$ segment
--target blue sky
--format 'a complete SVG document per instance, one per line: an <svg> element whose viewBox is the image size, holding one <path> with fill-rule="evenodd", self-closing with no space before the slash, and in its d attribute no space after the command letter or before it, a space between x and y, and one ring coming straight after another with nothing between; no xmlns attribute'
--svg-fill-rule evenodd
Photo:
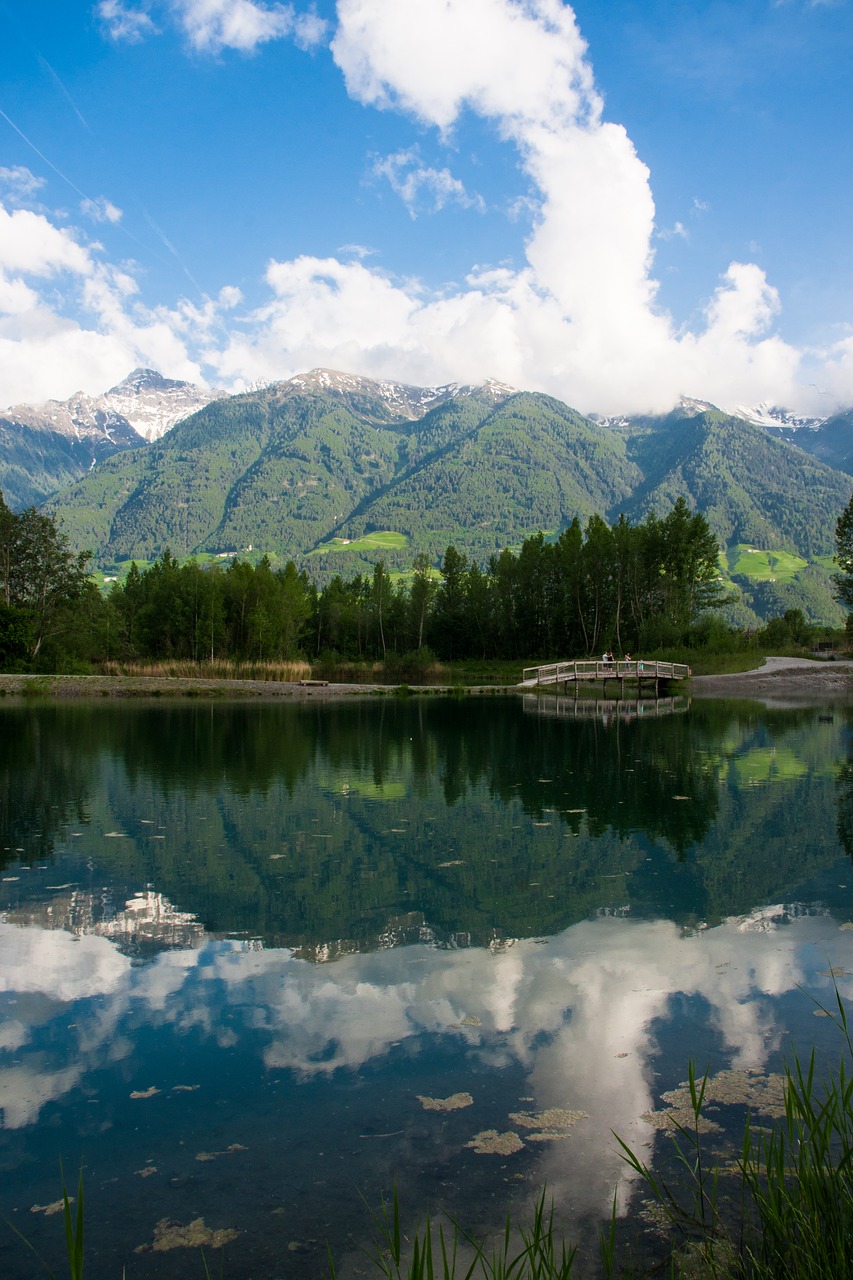
<svg viewBox="0 0 853 1280"><path fill-rule="evenodd" d="M234 390L321 366L416 383L499 380L555 394L587 413L663 410L684 393L729 406L767 401L821 414L853 403L853 307L851 67L853 20L850 0L750 0L687 4L670 0L390 0L321 0L312 6L242 0L0 0L0 405L104 390L138 364Z"/></svg>

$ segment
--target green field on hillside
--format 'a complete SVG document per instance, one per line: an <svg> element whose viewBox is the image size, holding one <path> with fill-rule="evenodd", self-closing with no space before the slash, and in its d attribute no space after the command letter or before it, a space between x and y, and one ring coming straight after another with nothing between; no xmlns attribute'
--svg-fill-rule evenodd
<svg viewBox="0 0 853 1280"><path fill-rule="evenodd" d="M807 567L807 561L801 557L782 550L770 550L756 548L743 543L738 543L729 547L727 554L728 567L730 574L749 578L757 581L790 580L799 572Z"/></svg>
<svg viewBox="0 0 853 1280"><path fill-rule="evenodd" d="M408 547L410 540L405 534L387 530L371 532L356 539L347 539L336 537L318 546L310 555L323 555L333 552L355 553L374 552L378 550L398 551Z"/></svg>

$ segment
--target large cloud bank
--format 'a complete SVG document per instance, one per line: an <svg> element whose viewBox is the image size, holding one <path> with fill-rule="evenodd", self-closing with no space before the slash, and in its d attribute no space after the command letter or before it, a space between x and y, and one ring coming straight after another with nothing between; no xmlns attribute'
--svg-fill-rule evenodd
<svg viewBox="0 0 853 1280"><path fill-rule="evenodd" d="M551 392L585 412L664 410L686 393L727 405L767 400L822 412L853 401L853 338L823 353L802 353L773 333L781 299L758 265L732 261L694 329L682 332L657 303L654 270L655 209L649 173L623 127L605 118L587 49L571 9L557 0L339 0L330 50L351 98L371 108L401 112L447 139L466 112L482 118L513 150L530 189L533 214L520 269L472 267L464 282L436 295L416 280L393 279L379 267L348 255L270 261L265 272L266 301L250 308L225 280L217 297L152 309L141 304L131 272L108 263L100 244L56 222L49 212L17 208L10 180L0 222L0 402L67 394L79 386L99 391L140 362L172 374L238 388L321 365L417 383L476 382L492 376L517 386ZM131 7L118 0L101 0L100 15L115 40L145 40L168 20L196 52L251 51L278 37L313 46L324 37L324 23L287 5L263 5L244 0L181 0ZM418 190L428 191L437 209L447 200L474 201L448 169L416 168L403 178L397 155L383 162L391 184L410 205Z"/></svg>

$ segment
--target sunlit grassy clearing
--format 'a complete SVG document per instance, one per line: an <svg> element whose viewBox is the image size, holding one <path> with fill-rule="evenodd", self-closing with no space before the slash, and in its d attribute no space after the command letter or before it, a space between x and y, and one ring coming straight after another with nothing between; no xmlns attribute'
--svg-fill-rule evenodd
<svg viewBox="0 0 853 1280"><path fill-rule="evenodd" d="M310 555L324 555L330 552L359 553L371 552L378 550L402 550L409 546L410 540L407 535L392 531L377 531L353 540L349 540L336 537L316 548Z"/></svg>
<svg viewBox="0 0 853 1280"><path fill-rule="evenodd" d="M728 550L728 567L731 574L762 581L790 579L807 566L808 561L798 556L784 551L753 548L746 544L737 544Z"/></svg>

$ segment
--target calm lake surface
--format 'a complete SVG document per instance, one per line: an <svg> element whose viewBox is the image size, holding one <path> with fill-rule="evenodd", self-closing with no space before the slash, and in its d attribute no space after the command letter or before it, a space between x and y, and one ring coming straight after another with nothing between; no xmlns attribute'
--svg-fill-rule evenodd
<svg viewBox="0 0 853 1280"><path fill-rule="evenodd" d="M185 1240L203 1241L212 1272L228 1278L321 1276L330 1245L341 1276L370 1273L360 1250L372 1237L369 1211L397 1186L406 1227L446 1207L475 1232L499 1227L508 1207L522 1214L546 1183L563 1223L593 1250L617 1186L620 1214L641 1215L643 1188L628 1179L611 1130L649 1158L666 1159L672 1145L658 1126L691 1058L716 1081L713 1117L721 1128L773 1109L765 1077L779 1071L794 1043L834 1063L842 1052L837 1030L815 1005L853 996L853 712L846 706L764 711L758 705L676 701L619 714L555 700L434 698L297 705L174 703L2 707L0 717L0 1216L22 1231L57 1273L63 1270L62 1216L47 1212L61 1194L60 1159L70 1185L84 1169L88 1272L99 1277L203 1277L202 1261ZM9 1280L36 1275L37 1263L7 1225L0 1224L0 1273Z"/></svg>

